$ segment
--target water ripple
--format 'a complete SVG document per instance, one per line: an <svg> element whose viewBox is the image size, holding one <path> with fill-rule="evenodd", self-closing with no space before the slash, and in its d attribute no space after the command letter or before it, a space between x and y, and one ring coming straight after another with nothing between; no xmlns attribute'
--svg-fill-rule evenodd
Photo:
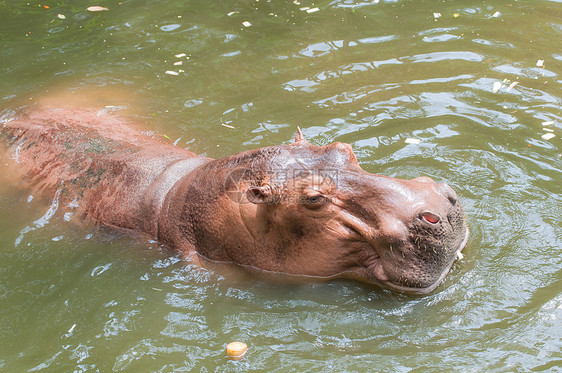
<svg viewBox="0 0 562 373"><path fill-rule="evenodd" d="M74 88L88 85L107 86L123 84L149 98L148 115L138 114L142 122L188 140L188 148L217 158L255 147L289 142L298 124L311 144L325 145L337 140L351 143L364 170L404 178L424 175L452 185L464 205L471 232L464 259L456 262L444 282L432 295L410 297L347 281L288 286L238 278L184 264L177 256L155 249L156 243L112 234L105 238L51 217L58 213L55 200L41 221L27 196L2 196L0 268L1 371L270 371L448 371L453 367L468 371L524 371L557 370L560 358L561 310L560 279L562 236L560 133L562 127L560 77L561 72L559 1L511 2L492 1L464 6L454 2L417 2L397 0L338 0L317 4L319 12L307 13L295 2L207 2L199 4L164 0L157 5L132 6L126 2L98 15L59 4L53 10L19 3L5 9L6 43L0 51L3 104L20 97L25 101L48 88L46 82L63 80ZM248 343L249 352L241 362L228 361L224 355L225 344L237 339ZM542 138L546 127L556 136L549 141ZM420 144L405 144L408 137L420 138ZM173 68L179 75L163 74ZM187 54L180 62L174 55ZM65 12L66 21L55 17Z"/></svg>
<svg viewBox="0 0 562 373"><path fill-rule="evenodd" d="M484 56L474 52L466 51L447 51L445 52L437 52L420 54L409 57L404 57L405 60L409 60L415 63L423 63L421 62L431 63L443 61L460 60L471 62L481 62L484 60Z"/></svg>

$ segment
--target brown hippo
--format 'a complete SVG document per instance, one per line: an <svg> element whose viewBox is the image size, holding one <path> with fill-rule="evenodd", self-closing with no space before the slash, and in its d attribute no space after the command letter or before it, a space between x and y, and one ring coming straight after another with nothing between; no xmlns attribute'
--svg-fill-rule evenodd
<svg viewBox="0 0 562 373"><path fill-rule="evenodd" d="M27 180L47 193L55 193L61 204L78 203L80 215L106 226L143 232L155 238L184 257L199 256L212 261L237 264L250 269L320 278L351 278L405 293L429 293L440 283L467 241L468 231L462 208L453 189L425 177L403 180L371 174L361 169L349 144L339 143L318 147L307 142L299 130L293 143L259 148L216 160L205 158L171 144L165 139L134 128L123 119L108 112L82 109L56 109L37 106L13 115L1 124L0 135Z"/></svg>

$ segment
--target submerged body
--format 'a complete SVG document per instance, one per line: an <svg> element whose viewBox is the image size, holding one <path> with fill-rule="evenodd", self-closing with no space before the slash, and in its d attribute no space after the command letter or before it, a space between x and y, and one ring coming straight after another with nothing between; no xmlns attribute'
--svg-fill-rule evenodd
<svg viewBox="0 0 562 373"><path fill-rule="evenodd" d="M201 157L154 135L140 131L111 113L80 109L57 109L37 107L21 113L1 125L0 136L32 184L48 193L60 192L61 199L79 206L80 215L104 225L146 233L186 257L194 253L214 261L235 263L242 266L271 272L327 278L352 278L407 293L426 293L434 289L447 273L457 255L466 243L468 233L462 208L453 189L428 178L401 180L367 173L361 169L349 144L337 143L320 147L308 143L299 132L294 143L255 149L217 160Z"/></svg>

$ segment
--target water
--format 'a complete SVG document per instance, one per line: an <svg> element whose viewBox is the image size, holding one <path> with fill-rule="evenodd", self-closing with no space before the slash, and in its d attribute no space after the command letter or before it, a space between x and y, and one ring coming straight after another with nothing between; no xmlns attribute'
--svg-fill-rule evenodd
<svg viewBox="0 0 562 373"><path fill-rule="evenodd" d="M348 282L280 286L249 279L233 280L211 271L191 268L146 239L124 236L109 230L66 222L65 216L48 214L52 196L34 195L2 181L0 197L0 372L57 371L347 372L492 371L497 372L562 371L561 189L562 69L562 4L558 1L325 1L293 3L288 1L99 1L110 10L96 14L85 11L89 1L39 3L0 0L0 105L6 110L60 91L94 100L101 102L132 114L149 129L166 134L180 145L214 158L252 148L287 142L299 125L310 142L323 145L336 140L351 143L364 169L404 179L424 175L449 183L461 197L473 232L462 261L456 263L442 285L431 296L409 297ZM224 358L225 343L240 339L249 345L248 356L234 363ZM550 122L555 138L545 141L542 122ZM404 143L408 137L422 139L419 145ZM493 92L495 82L502 82L500 92ZM301 7L320 8L310 14Z"/></svg>

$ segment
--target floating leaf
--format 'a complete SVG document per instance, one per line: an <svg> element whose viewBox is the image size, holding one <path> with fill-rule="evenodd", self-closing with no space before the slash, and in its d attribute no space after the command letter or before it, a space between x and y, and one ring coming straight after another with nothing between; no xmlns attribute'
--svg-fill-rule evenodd
<svg viewBox="0 0 562 373"><path fill-rule="evenodd" d="M517 85L519 83L516 81L514 82L512 82L508 87L506 90L507 91L509 91Z"/></svg>
<svg viewBox="0 0 562 373"><path fill-rule="evenodd" d="M93 12L104 11L109 10L108 8L100 6L91 6L87 8L87 10Z"/></svg>

